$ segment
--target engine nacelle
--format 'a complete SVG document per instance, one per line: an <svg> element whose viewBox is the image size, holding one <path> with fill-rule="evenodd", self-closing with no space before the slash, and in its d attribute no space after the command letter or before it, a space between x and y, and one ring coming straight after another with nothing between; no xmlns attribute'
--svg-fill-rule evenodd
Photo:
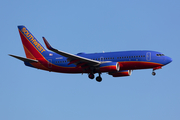
<svg viewBox="0 0 180 120"><path fill-rule="evenodd" d="M100 64L99 68L97 69L101 72L116 72L120 70L120 66L118 62L107 62L109 63L104 63Z"/></svg>
<svg viewBox="0 0 180 120"><path fill-rule="evenodd" d="M122 71L114 72L109 72L109 75L112 75L114 77L119 77L130 76L132 74L132 70L120 70Z"/></svg>

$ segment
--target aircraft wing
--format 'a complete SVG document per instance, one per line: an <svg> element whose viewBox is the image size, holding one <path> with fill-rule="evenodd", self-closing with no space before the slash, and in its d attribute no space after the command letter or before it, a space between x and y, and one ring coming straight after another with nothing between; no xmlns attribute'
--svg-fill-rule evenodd
<svg viewBox="0 0 180 120"><path fill-rule="evenodd" d="M30 62L30 63L34 62L38 62L38 60L35 60L27 58L22 57L9 54L9 56L11 56L25 62Z"/></svg>
<svg viewBox="0 0 180 120"><path fill-rule="evenodd" d="M47 48L52 51L56 53L65 57L67 57L70 62L68 65L71 64L76 64L78 66L82 66L86 64L87 64L91 66L96 66L101 64L101 62L87 58L72 54L62 51L56 49L52 47L44 37L43 38L43 39Z"/></svg>

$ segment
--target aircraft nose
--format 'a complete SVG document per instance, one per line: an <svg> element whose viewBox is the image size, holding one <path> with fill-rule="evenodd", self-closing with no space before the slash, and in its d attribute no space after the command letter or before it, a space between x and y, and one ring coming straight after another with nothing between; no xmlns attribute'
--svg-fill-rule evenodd
<svg viewBox="0 0 180 120"><path fill-rule="evenodd" d="M168 64L172 62L172 58L168 57L166 58L167 64Z"/></svg>

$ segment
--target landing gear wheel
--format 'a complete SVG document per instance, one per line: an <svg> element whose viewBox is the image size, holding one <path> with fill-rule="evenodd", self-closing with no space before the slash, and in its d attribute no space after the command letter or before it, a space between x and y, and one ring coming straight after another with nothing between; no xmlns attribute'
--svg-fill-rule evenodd
<svg viewBox="0 0 180 120"><path fill-rule="evenodd" d="M102 80L103 79L99 76L95 78L97 79L96 80L97 82L101 82Z"/></svg>
<svg viewBox="0 0 180 120"><path fill-rule="evenodd" d="M88 77L91 79L94 79L94 74L90 73Z"/></svg>
<svg viewBox="0 0 180 120"><path fill-rule="evenodd" d="M152 72L152 75L155 76L157 74L154 72Z"/></svg>

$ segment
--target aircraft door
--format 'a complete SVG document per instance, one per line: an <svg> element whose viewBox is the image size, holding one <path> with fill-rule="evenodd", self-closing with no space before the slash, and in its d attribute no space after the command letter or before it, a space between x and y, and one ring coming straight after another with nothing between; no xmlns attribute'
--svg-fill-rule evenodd
<svg viewBox="0 0 180 120"><path fill-rule="evenodd" d="M151 60L151 52L147 52L146 55L146 60L149 61Z"/></svg>

